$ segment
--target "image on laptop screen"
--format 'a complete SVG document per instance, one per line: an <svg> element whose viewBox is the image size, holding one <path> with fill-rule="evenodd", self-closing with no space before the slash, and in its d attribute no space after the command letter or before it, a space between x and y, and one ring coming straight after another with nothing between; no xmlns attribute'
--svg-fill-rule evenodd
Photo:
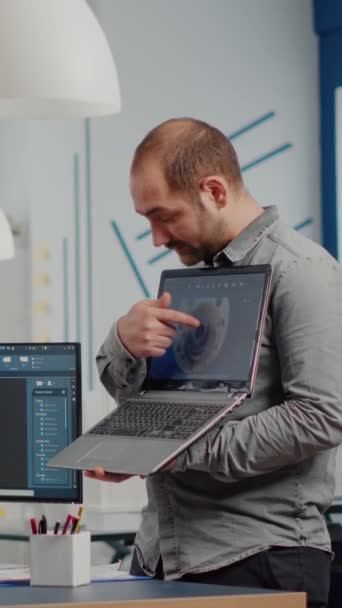
<svg viewBox="0 0 342 608"><path fill-rule="evenodd" d="M250 368L253 355L265 285L265 274L261 272L234 274L228 275L208 272L192 277L182 276L166 277L162 289L171 293L172 298L171 307L191 314L200 320L201 324L199 328L195 329L178 324L176 336L172 344L167 350L164 356L150 359L149 373L152 380L172 379L185 381L194 380L213 380L245 384L249 382Z"/></svg>
<svg viewBox="0 0 342 608"><path fill-rule="evenodd" d="M25 343L0 344L0 500L14 500L48 502L82 502L82 478L77 471L53 469L47 467L47 461L81 434L81 386L80 345L75 343Z"/></svg>

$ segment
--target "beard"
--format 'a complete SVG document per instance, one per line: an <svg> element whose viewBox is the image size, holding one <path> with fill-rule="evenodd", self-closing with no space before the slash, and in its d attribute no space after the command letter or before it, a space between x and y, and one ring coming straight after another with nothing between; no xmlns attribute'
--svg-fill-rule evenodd
<svg viewBox="0 0 342 608"><path fill-rule="evenodd" d="M192 245L185 241L176 239L170 240L166 245L167 248L175 251L178 255L182 263L186 266L193 266L202 262L210 264L213 258L221 249L223 229L222 222L213 222L212 218L208 216L200 200L198 204L193 207L196 215L194 219L193 230L194 239L197 245Z"/></svg>
<svg viewBox="0 0 342 608"><path fill-rule="evenodd" d="M182 263L186 266L192 266L211 258L213 254L205 246L195 247L191 246L184 242L180 241L173 241L168 244L167 248L176 252L180 259Z"/></svg>

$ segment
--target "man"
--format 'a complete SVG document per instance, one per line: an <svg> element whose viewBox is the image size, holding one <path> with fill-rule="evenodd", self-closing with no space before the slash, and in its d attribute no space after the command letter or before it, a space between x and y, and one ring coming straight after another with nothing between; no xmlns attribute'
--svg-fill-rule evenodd
<svg viewBox="0 0 342 608"><path fill-rule="evenodd" d="M153 576L199 582L307 591L311 608L327 606L331 555L329 538L323 514L334 495L335 448L342 442L342 277L340 267L323 248L300 235L282 223L275 207L262 208L243 185L238 161L232 145L220 131L200 121L189 119L173 119L160 125L150 132L137 148L131 168L130 183L135 210L149 220L155 245L174 249L187 267L202 261L213 266L271 263L273 268L271 295L262 344L256 385L252 398L228 418L224 425L215 428L175 460L171 469L146 479L148 500L137 536L134 566ZM101 380L119 405L142 383L146 370L146 356L162 356L172 341L175 331L172 323L183 322L196 327L196 319L179 317L179 312L173 310L168 293L156 300L145 300L134 305L112 328L97 357ZM122 481L128 476L108 474L98 469L88 475L102 480Z"/></svg>

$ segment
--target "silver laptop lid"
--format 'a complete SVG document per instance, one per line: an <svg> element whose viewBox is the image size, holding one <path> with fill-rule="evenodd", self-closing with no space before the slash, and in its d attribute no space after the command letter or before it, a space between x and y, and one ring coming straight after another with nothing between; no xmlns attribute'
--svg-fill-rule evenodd
<svg viewBox="0 0 342 608"><path fill-rule="evenodd" d="M144 388L162 390L188 390L241 391L251 393L254 381L262 331L267 305L271 272L271 265L172 270L165 270L161 275L159 295L167 290L172 296L171 307L191 314L201 321L200 327L195 329L179 325L173 343L163 356L150 358L148 364L148 370Z"/></svg>

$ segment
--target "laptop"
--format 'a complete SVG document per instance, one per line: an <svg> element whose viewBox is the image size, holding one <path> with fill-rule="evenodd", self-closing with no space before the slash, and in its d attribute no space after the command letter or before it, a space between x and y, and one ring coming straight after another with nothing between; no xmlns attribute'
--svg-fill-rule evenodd
<svg viewBox="0 0 342 608"><path fill-rule="evenodd" d="M124 403L49 461L49 467L85 470L100 466L108 472L147 475L159 472L170 462L221 421L252 394L267 306L271 274L271 265L166 270L161 273L159 296L165 291L171 292L171 308L190 313L202 322L197 329L177 324L175 339L163 356L150 358L147 362L146 379L140 391L130 396Z"/></svg>

